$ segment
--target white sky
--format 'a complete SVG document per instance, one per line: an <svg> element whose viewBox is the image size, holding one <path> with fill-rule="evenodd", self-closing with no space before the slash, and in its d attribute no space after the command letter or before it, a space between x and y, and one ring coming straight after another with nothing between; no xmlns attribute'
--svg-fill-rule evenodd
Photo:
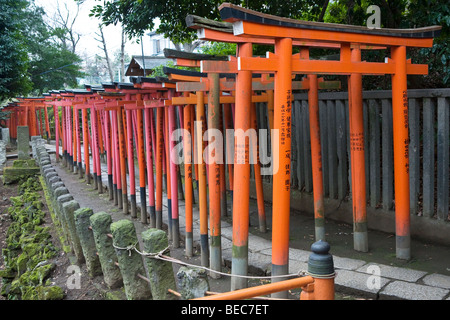
<svg viewBox="0 0 450 320"><path fill-rule="evenodd" d="M98 48L102 44L94 39L98 37L94 34L98 31L98 26L99 20L94 17L89 17L90 10L95 5L102 4L102 1L87 0L82 4L73 29L81 35L81 38L76 48L76 53L82 57L85 52L90 56L97 54L104 56L103 51ZM52 18L57 9L58 2L62 13L66 14L65 3L71 12L70 17L73 18L76 12L76 4L75 0L35 0L35 4L38 6L43 7L49 17ZM119 25L117 26L110 25L103 29L109 55L112 57L113 53L120 49L121 41L121 29ZM133 55L142 55L141 45L127 39L125 50L130 57ZM150 43L147 35L143 37L144 51L144 56L149 50Z"/></svg>

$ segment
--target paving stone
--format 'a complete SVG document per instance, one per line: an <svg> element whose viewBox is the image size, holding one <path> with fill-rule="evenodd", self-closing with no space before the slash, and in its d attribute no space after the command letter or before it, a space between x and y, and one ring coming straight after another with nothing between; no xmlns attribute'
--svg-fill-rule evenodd
<svg viewBox="0 0 450 320"><path fill-rule="evenodd" d="M446 289L450 289L450 276L447 276L439 274L434 273L426 276L422 279L423 283L426 285L443 288Z"/></svg>
<svg viewBox="0 0 450 320"><path fill-rule="evenodd" d="M380 293L380 299L395 299L418 300L443 300L450 292L450 290L429 286L408 282L397 280L399 281L393 281L386 286Z"/></svg>
<svg viewBox="0 0 450 320"><path fill-rule="evenodd" d="M270 273L272 264L271 260L271 256L269 256L256 252L249 252L248 255L248 272L255 275L264 276L269 273Z"/></svg>
<svg viewBox="0 0 450 320"><path fill-rule="evenodd" d="M336 276L335 281L336 289L349 294L356 294L365 297L369 298L376 299L380 289L384 287L390 280L386 278L382 277L377 278L372 274L361 273L356 271L346 270L336 270Z"/></svg>
<svg viewBox="0 0 450 320"><path fill-rule="evenodd" d="M307 262L304 262L296 260L290 259L289 262L289 273L292 274L298 274L302 275L307 271L308 267L308 266Z"/></svg>
<svg viewBox="0 0 450 320"><path fill-rule="evenodd" d="M249 251L254 252L260 252L270 250L271 253L272 243L272 242L268 240L259 237L252 234L249 234Z"/></svg>
<svg viewBox="0 0 450 320"><path fill-rule="evenodd" d="M409 269L373 263L369 263L356 270L362 272L367 272L368 268L379 267L380 269L380 275L387 278L391 278L397 280L401 280L411 282L415 282L427 274L427 272Z"/></svg>
<svg viewBox="0 0 450 320"><path fill-rule="evenodd" d="M299 249L291 248L289 250L289 258L290 260L294 260L302 262L307 262L311 253L310 251L303 250Z"/></svg>
<svg viewBox="0 0 450 320"><path fill-rule="evenodd" d="M333 256L334 266L336 269L355 270L356 270L366 264L367 262L362 260L347 258L345 257Z"/></svg>
<svg viewBox="0 0 450 320"><path fill-rule="evenodd" d="M232 241L224 237L221 237L221 246L222 250L231 249L232 247Z"/></svg>

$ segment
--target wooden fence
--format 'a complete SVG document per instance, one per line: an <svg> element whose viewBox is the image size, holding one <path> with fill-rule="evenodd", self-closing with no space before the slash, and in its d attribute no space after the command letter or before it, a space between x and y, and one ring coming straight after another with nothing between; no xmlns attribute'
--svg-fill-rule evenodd
<svg viewBox="0 0 450 320"><path fill-rule="evenodd" d="M410 198L411 214L447 221L449 217L449 181L450 163L449 159L450 89L420 89L418 90L408 90L409 108L410 142L409 148ZM395 204L394 187L391 91L364 91L363 96L365 138L366 184L367 205L393 212ZM351 197L351 184L348 109L348 94L344 92L319 93L319 102L324 186L325 197L348 201ZM313 193L310 147L308 100L306 93L294 94L292 129L292 157L291 186L303 192ZM258 126L263 129L268 127L267 108L258 108Z"/></svg>

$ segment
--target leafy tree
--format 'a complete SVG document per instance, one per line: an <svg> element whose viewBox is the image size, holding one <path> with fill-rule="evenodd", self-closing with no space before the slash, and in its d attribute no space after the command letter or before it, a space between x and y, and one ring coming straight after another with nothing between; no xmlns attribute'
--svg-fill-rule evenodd
<svg viewBox="0 0 450 320"><path fill-rule="evenodd" d="M450 87L450 46L449 42L450 36L450 3L444 1L432 0L412 0L409 4L405 13L405 17L404 21L405 27L421 27L433 25L440 25L442 28L440 36L434 39L433 48L426 48L410 50L410 56L414 63L424 63L429 65L429 74L424 77L413 77L415 85L422 88L429 87Z"/></svg>
<svg viewBox="0 0 450 320"><path fill-rule="evenodd" d="M201 48L202 53L206 54L219 55L235 55L236 53L236 44L231 43L219 42L213 42L211 43L206 45Z"/></svg>
<svg viewBox="0 0 450 320"><path fill-rule="evenodd" d="M436 25L442 26L441 35L434 39L433 48L408 48L407 53L414 63L429 64L429 72L428 76L408 76L409 88L446 87L450 86L450 49L449 45L450 15L450 3L437 0L394 0L390 1L380 0L338 0L329 4L324 20L328 22L356 25L365 25L368 16L366 12L368 5L377 5L381 9L381 28L415 28ZM385 77L371 77L364 83L365 89L387 89L390 85L390 81L385 81ZM390 55L389 50L382 50L372 51L363 51L363 60L380 61L385 57Z"/></svg>
<svg viewBox="0 0 450 320"><path fill-rule="evenodd" d="M104 25L122 23L125 27L125 31L130 37L137 36L142 36L146 30L153 30L157 18L160 22L156 32L161 34L170 39L175 43L191 42L196 39L196 32L186 27L185 19L188 14L192 14L211 19L220 20L220 15L218 9L219 5L224 2L228 2L244 6L248 8L285 17L296 18L319 16L325 0L296 0L292 1L248 0L243 1L239 0L223 1L225 0L179 0L175 1L159 0L148 1L136 0L103 1L103 5L97 5L92 9L91 14L101 19Z"/></svg>
<svg viewBox="0 0 450 320"><path fill-rule="evenodd" d="M279 16L312 21L320 21L364 26L369 16L366 11L369 5L378 5L381 10L381 28L410 28L434 25L442 25L441 35L435 39L433 47L422 49L408 49L408 56L416 63L425 63L429 65L429 75L425 77L421 76L412 76L408 77L410 88L421 87L448 87L450 83L450 51L449 44L450 4L444 1L434 0L330 0L294 0L290 1L268 0L228 0L227 2L237 4L250 9ZM113 24L122 23L129 37L142 35L147 30L152 30L155 26L155 20L159 19L160 23L156 31L171 39L174 43L191 42L196 38L196 32L187 28L185 22L186 15L191 14L215 20L220 20L218 6L226 0L179 0L175 1L159 0L148 1L140 0L105 0L102 5L96 5L90 13L101 19L104 24ZM386 81L385 77L371 77L364 85L366 89L388 89L391 81ZM389 50L363 51L363 60L374 61L383 61L383 58L390 55ZM218 52L218 45L207 46L203 51L218 54L228 54L233 49L228 45L223 46L223 52ZM325 55L331 52L324 50L313 50L312 55ZM259 54L270 48L259 47L254 49L254 54Z"/></svg>
<svg viewBox="0 0 450 320"><path fill-rule="evenodd" d="M61 89L65 87L77 87L77 78L83 75L80 70L81 58L68 47L65 42L60 40L60 28L55 31L59 34L54 34L55 30L50 30L45 23L42 18L45 14L44 10L38 6L33 8L27 12L28 18L28 23L24 30L28 36L26 41L29 53L30 65L29 70L33 84L33 94L39 95L49 90L56 89Z"/></svg>
<svg viewBox="0 0 450 320"><path fill-rule="evenodd" d="M0 61L0 101L20 95L25 96L29 94L39 95L48 90L77 85L76 77L82 76L79 64L82 60L59 40L60 33L53 33L45 23L43 19L45 13L43 9L34 5L34 0L0 0L1 7L0 14L0 53L2 57Z"/></svg>
<svg viewBox="0 0 450 320"><path fill-rule="evenodd" d="M28 61L27 50L25 42L25 37L21 31L25 23L22 13L29 3L25 0L0 0L0 57L0 102L21 94L29 92L32 84L28 76Z"/></svg>

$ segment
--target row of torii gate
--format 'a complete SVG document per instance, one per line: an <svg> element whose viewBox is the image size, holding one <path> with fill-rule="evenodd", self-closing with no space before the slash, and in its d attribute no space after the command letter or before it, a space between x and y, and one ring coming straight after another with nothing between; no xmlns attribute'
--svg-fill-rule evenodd
<svg viewBox="0 0 450 320"><path fill-rule="evenodd" d="M272 160L277 171L273 173L272 268L273 281L279 281L288 273L291 149L291 110L294 90L308 90L316 240L325 238L321 149L318 104L318 89L339 88L340 82L323 81L318 75L348 75L349 94L350 149L355 250L368 252L365 184L363 115L362 102L362 75L391 75L392 92L395 188L396 254L401 259L411 258L410 244L407 75L423 75L428 73L428 65L412 64L406 55L406 47L431 47L435 36L441 31L439 26L414 29L369 29L364 27L299 21L260 13L224 2L219 8L223 23L189 15L186 19L188 26L198 30L198 38L202 40L237 43L236 57L221 57L165 50L166 56L175 59L177 66L200 67L200 72L164 68L167 78L133 78L133 83L104 84L102 88L51 92L43 98L21 98L10 119L11 137L15 137L15 125L29 125L31 136L50 132L47 111L52 106L56 115L61 111L61 117L55 117L56 151L61 138L64 161L80 173L84 171L88 182L92 173L95 185L102 193L100 154L106 154L109 196L124 212L136 217L136 197L139 192L141 221L157 228L162 226L163 176L166 180L169 221L169 235L174 246L179 246L178 178L180 169L171 153L177 142L168 138L176 128L184 128L183 147L186 236L185 249L188 256L193 254L192 214L193 210L193 182L198 189L198 206L200 217L200 236L202 265L221 270L221 215L226 215L226 191L232 190L233 247L231 275L247 275L248 257L250 165L249 160L249 142L226 141L235 145L233 165L218 161L206 164L201 154L212 138L202 139L206 129L245 131L256 127L256 102L267 102L270 126L277 134L272 136ZM265 231L265 215L259 162L254 164L260 228ZM334 48L340 51L340 60L310 60L309 48ZM391 56L382 62L361 62L361 51L390 48ZM274 52L264 57L253 57L253 44L274 45ZM231 290L247 287L246 277L232 277ZM36 119L36 110L45 112L45 125ZM296 74L307 75L300 81L292 80ZM137 159L139 172L135 172L134 155ZM229 177L228 188L225 179L226 169ZM293 47L299 47L299 53L293 54ZM135 176L139 177L139 188L135 184ZM199 125L194 135L194 123Z"/></svg>

